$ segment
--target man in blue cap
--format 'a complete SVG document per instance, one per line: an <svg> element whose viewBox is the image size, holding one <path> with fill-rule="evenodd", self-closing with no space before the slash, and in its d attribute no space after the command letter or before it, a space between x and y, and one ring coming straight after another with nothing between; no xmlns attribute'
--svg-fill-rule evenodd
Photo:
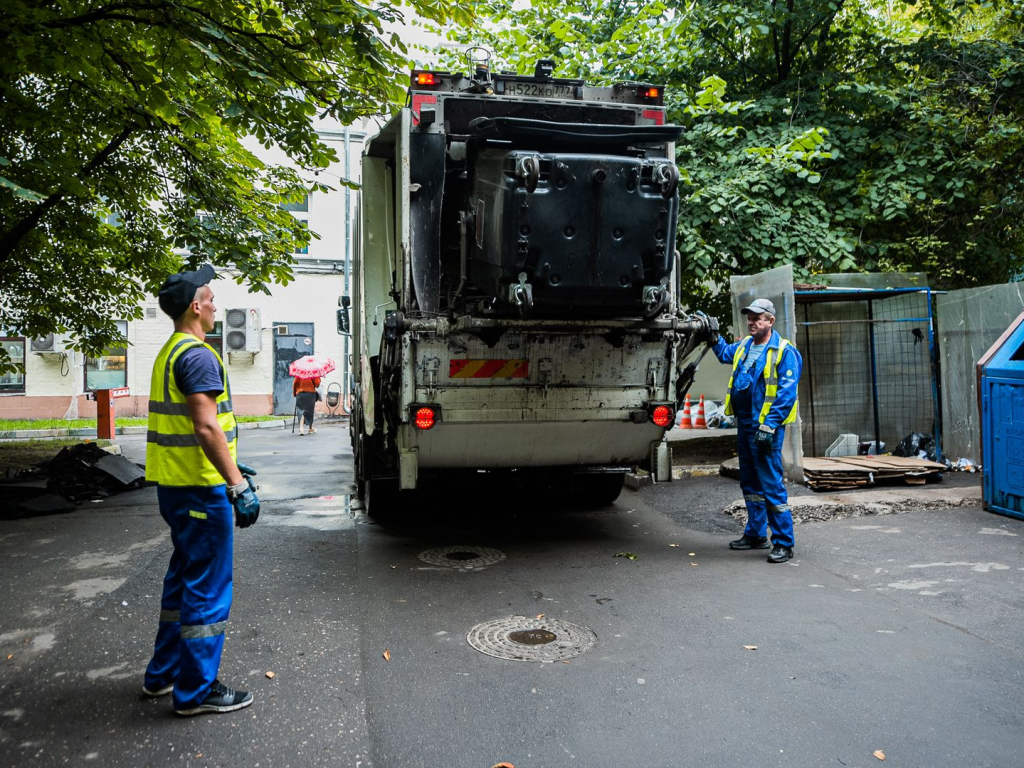
<svg viewBox="0 0 1024 768"><path fill-rule="evenodd" d="M716 337L713 350L720 362L733 364L724 406L725 413L736 417L740 480L748 517L744 535L728 545L734 550L770 549L768 563L785 563L794 556L794 538L792 517L783 480L782 449L786 425L794 423L797 417L797 392L803 361L796 348L773 329L776 313L773 302L761 297L740 311L746 318L749 335L736 343L728 344L713 330ZM768 526L773 533L770 545L767 536Z"/></svg>
<svg viewBox="0 0 1024 768"><path fill-rule="evenodd" d="M154 362L150 393L146 470L147 480L156 481L160 513L171 529L173 552L164 582L160 619L154 654L146 670L143 693L151 698L173 692L174 711L181 715L231 712L251 705L253 694L228 688L217 677L232 597L233 516L235 525L244 528L256 522L260 509L249 467L237 463L237 429L225 367L218 353L204 339L214 329L216 312L210 281L216 276L211 265L169 276L158 293L160 308L174 320L174 331Z"/></svg>

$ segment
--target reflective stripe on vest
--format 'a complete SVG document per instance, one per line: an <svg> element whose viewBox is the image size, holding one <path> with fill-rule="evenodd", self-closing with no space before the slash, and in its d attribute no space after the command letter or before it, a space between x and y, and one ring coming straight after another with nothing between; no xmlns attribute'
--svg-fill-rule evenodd
<svg viewBox="0 0 1024 768"><path fill-rule="evenodd" d="M225 480L206 456L199 444L185 396L178 387L174 374L174 364L183 353L198 346L204 346L214 354L222 371L223 390L216 399L217 422L225 434L232 461L236 461L237 426L232 409L230 389L223 361L214 349L191 334L174 333L155 359L151 382L147 442L146 479L167 486L197 486L210 487L224 484Z"/></svg>
<svg viewBox="0 0 1024 768"><path fill-rule="evenodd" d="M780 339L777 357L773 360L773 349L767 349L765 354L767 355L764 368L765 390L765 398L759 416L759 423L764 424L767 416L777 396L778 388L778 369L784 352L789 343L786 339ZM734 356L733 363L724 404L724 413L732 416L733 410L731 401L733 384L738 368L753 340L751 336L738 346ZM794 401L793 407L780 425L785 425L795 422L797 415L798 401Z"/></svg>

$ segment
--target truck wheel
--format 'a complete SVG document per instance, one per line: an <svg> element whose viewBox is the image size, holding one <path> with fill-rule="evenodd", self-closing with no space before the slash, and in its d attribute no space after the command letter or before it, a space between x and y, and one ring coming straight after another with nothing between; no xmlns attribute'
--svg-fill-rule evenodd
<svg viewBox="0 0 1024 768"><path fill-rule="evenodd" d="M383 519L398 512L399 504L399 488L397 480L386 478L367 478L364 483L364 495L363 499L365 512L367 516L378 520Z"/></svg>
<svg viewBox="0 0 1024 768"><path fill-rule="evenodd" d="M354 446L354 469L356 489L356 497L361 500L365 499L366 475L366 450L362 433L360 432L354 436L353 440Z"/></svg>
<svg viewBox="0 0 1024 768"><path fill-rule="evenodd" d="M625 473L610 473L580 476L576 482L577 492L576 496L580 504L586 506L606 506L612 504L619 496L624 485Z"/></svg>

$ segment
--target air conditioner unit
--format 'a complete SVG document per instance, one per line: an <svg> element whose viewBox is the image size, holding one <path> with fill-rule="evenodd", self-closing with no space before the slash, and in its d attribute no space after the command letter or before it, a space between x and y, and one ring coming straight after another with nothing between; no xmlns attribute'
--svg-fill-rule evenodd
<svg viewBox="0 0 1024 768"><path fill-rule="evenodd" d="M45 336L30 339L30 351L39 354L64 354L67 346L70 340L69 336L65 334L52 333Z"/></svg>
<svg viewBox="0 0 1024 768"><path fill-rule="evenodd" d="M226 310L224 329L224 349L229 352L244 352L255 353L261 351L262 341L260 310L255 308L235 308Z"/></svg>

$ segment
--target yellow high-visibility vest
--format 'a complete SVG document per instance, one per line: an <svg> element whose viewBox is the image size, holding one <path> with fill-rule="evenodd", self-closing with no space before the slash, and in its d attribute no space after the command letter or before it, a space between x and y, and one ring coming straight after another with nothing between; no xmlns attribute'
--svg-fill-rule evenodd
<svg viewBox="0 0 1024 768"><path fill-rule="evenodd" d="M183 353L198 346L204 346L214 354L220 364L223 380L223 390L216 400L218 425L224 431L233 463L237 458L237 425L233 412L226 370L220 355L209 345L190 334L175 332L163 347L155 360L151 382L149 406L146 460L146 479L164 486L195 486L210 487L225 484L225 480L206 456L199 444L185 396L178 387L174 374L174 364Z"/></svg>
<svg viewBox="0 0 1024 768"><path fill-rule="evenodd" d="M764 368L765 390L765 398L759 416L759 423L763 424L777 395L778 389L778 369L784 352L789 343L786 339L780 339L780 345L773 361L773 349L769 348L765 353L767 355ZM751 336L746 341L738 346L734 355L733 363L724 404L724 413L732 416L733 410L731 401L733 384L738 368L753 340ZM797 417L798 401L795 400L791 411L781 423L782 426L795 422Z"/></svg>

